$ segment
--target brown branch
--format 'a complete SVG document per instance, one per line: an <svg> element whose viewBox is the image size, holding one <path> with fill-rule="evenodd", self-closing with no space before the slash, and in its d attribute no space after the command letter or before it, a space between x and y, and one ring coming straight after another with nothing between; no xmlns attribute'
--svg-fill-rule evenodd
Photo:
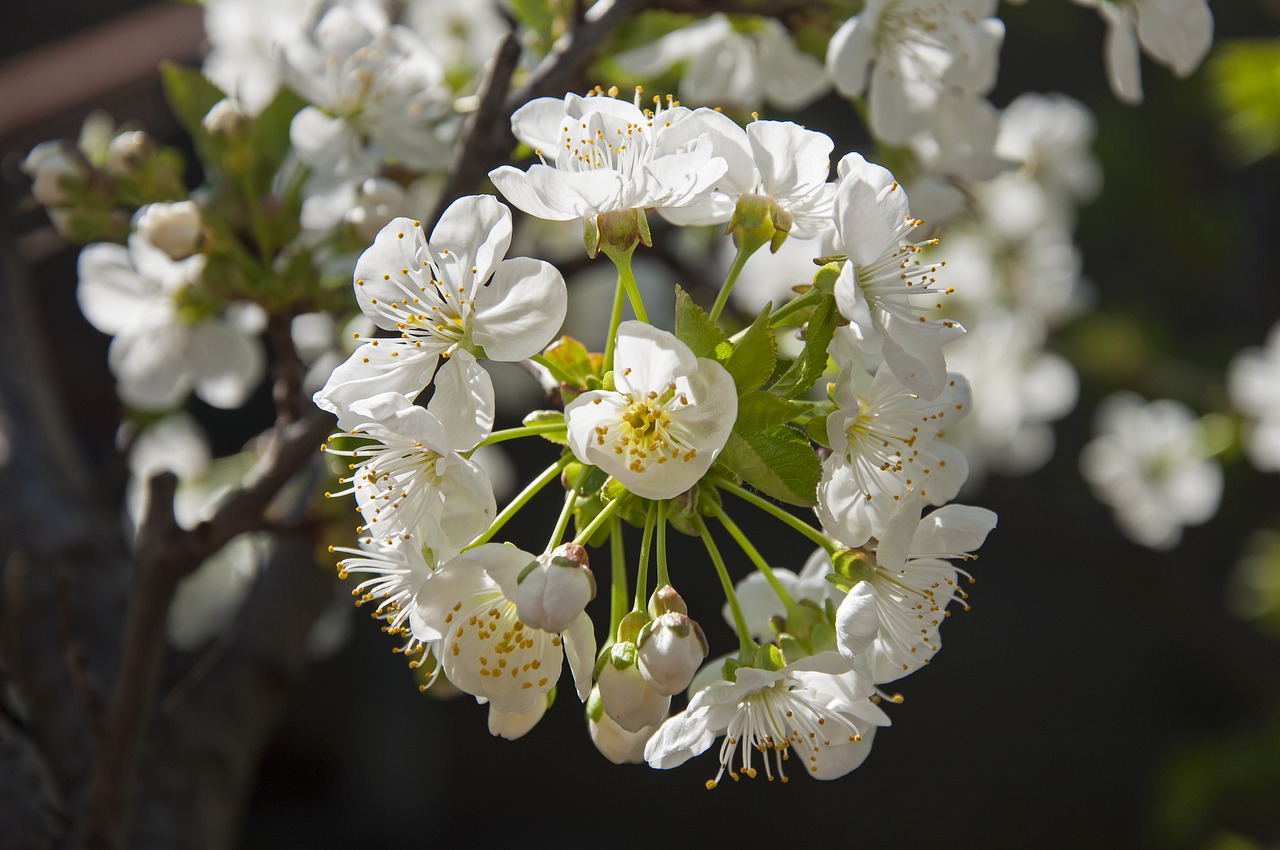
<svg viewBox="0 0 1280 850"><path fill-rule="evenodd" d="M306 367L297 352L292 339L292 313L274 313L269 317L267 330L274 352L272 371L272 395L277 414L276 427L283 427L299 420L305 407L302 386L306 371Z"/></svg>
<svg viewBox="0 0 1280 850"><path fill-rule="evenodd" d="M481 97L481 107L470 118L456 149L451 174L430 223L433 224L452 201L473 190L491 169L501 164L516 143L509 121L516 110L537 97L560 97L574 88L581 88L581 77L597 52L621 25L645 8L651 0L601 0L576 19L569 32L555 43L546 57L529 75L519 90L507 93L519 50L510 46L515 37L509 34L500 47ZM516 49L516 57L507 57L506 51Z"/></svg>
<svg viewBox="0 0 1280 850"><path fill-rule="evenodd" d="M318 413L277 431L257 476L223 503L212 518L187 532L178 526L172 509L178 479L167 471L149 479L146 512L138 534L138 570L129 609L120 667L111 696L100 753L93 767L78 846L95 850L120 846L129 817L139 746L154 704L165 643L165 622L178 582L235 536L261 527L268 504L316 451L333 427L331 417Z"/></svg>
<svg viewBox="0 0 1280 850"><path fill-rule="evenodd" d="M509 32L504 35L490 64L487 75L481 84L478 106L466 119L458 143L455 147L448 178L430 221L434 225L448 205L474 188L489 170L487 164L500 158L511 148L492 150L495 140L501 137L494 133L495 125L504 120L509 122L510 113L503 113L504 102L510 87L511 79L520 59L520 45L516 34Z"/></svg>

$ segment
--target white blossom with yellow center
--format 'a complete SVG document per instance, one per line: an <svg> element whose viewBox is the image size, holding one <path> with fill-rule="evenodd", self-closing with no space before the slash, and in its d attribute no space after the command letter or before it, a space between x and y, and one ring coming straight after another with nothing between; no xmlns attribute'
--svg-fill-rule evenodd
<svg viewBox="0 0 1280 850"><path fill-rule="evenodd" d="M888 368L882 367L872 379L856 362L846 362L836 383L833 397L838 406L826 423L833 453L823 462L823 476L818 488L817 515L828 532L850 546L860 546L873 536L880 536L894 507L908 491L918 491L927 504L940 505L955 497L968 475L968 462L959 450L941 440L947 428L962 420L970 410L969 384L961 374L949 373L946 386L934 399L926 399L906 388Z"/></svg>
<svg viewBox="0 0 1280 850"><path fill-rule="evenodd" d="M538 558L510 545L489 543L467 551L449 560L432 576L430 597L417 599L420 620L440 638L438 653L445 674L456 687L490 703L492 711L517 715L534 711L558 680L563 661L567 655L579 697L584 701L591 688L591 670L596 654L592 624L584 610L561 634L546 632L524 624L518 617L515 599L520 573Z"/></svg>
<svg viewBox="0 0 1280 850"><path fill-rule="evenodd" d="M868 699L875 691L869 680L851 669L837 652L829 651L804 658L779 670L738 667L734 682L719 680L697 692L684 711L669 718L647 744L644 755L650 766L662 769L672 768L705 751L720 734L725 736L719 751L720 770L705 786L715 789L726 773L736 782L742 775L755 779L762 771L768 780L788 781L787 763L795 759L798 769L818 779L837 779L859 766L869 753L876 726L889 725L888 717Z"/></svg>
<svg viewBox="0 0 1280 850"><path fill-rule="evenodd" d="M633 103L600 93L585 97L569 93L564 99L538 98L521 107L512 115L512 131L519 140L534 148L543 161L523 171L507 165L489 172L494 185L516 207L537 218L559 221L587 218L617 210L680 207L694 202L707 192L727 170L726 161L715 155L705 133L691 140L683 135L664 142L665 131L689 119L691 111L671 102L664 110L660 99L654 98L654 110L641 109L639 89Z"/></svg>
<svg viewBox="0 0 1280 850"><path fill-rule="evenodd" d="M635 495L650 499L672 498L688 490L706 473L727 440L737 416L737 391L731 375L715 360L695 357L689 348L669 333L638 321L623 322L618 331L614 374L615 390L586 391L565 408L568 442L575 456L582 462L602 468Z"/></svg>
<svg viewBox="0 0 1280 850"><path fill-rule="evenodd" d="M354 278L355 295L363 311L380 329L397 333L399 338L374 339L360 346L345 363L337 368L315 399L317 405L338 415L340 427L349 427L344 418L353 402L385 392L397 392L412 400L431 380L440 358L464 348L498 361L519 361L540 351L558 332L568 306L563 276L547 262L528 258L504 259L512 235L510 211L492 196L461 197L444 212L428 240L419 223L402 217L388 223L357 262Z"/></svg>
<svg viewBox="0 0 1280 850"><path fill-rule="evenodd" d="M836 613L837 647L851 664L869 673L876 684L896 680L929 663L940 647L940 628L951 602L958 599L967 609L966 594L959 586L959 577L969 575L951 564L948 559L972 560L971 552L981 546L998 519L991 510L952 503L920 518L921 500L918 493L905 494L889 520L875 552L875 562L861 560L855 568L855 577L861 579L841 602Z"/></svg>

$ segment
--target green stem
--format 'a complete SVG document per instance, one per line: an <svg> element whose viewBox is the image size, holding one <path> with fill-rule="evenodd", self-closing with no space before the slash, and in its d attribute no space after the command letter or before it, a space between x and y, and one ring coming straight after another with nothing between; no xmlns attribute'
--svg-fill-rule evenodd
<svg viewBox="0 0 1280 850"><path fill-rule="evenodd" d="M612 369L617 330L620 325L624 300L624 288L620 278L616 285L614 299L611 312L610 323L603 356L602 375Z"/></svg>
<svg viewBox="0 0 1280 850"><path fill-rule="evenodd" d="M612 250L608 248L603 249L617 268L619 283L625 291L629 299L636 318L645 323L649 322L631 267L631 261L634 251L634 245L631 250L623 252Z"/></svg>
<svg viewBox="0 0 1280 850"><path fill-rule="evenodd" d="M734 625L740 639L740 658L747 659L754 653L756 646L752 639L732 583L722 558L701 516L694 514L692 523L701 537L715 567L732 614Z"/></svg>
<svg viewBox="0 0 1280 850"><path fill-rule="evenodd" d="M578 498L576 483L566 494L565 502L545 551L550 551L559 545L567 529L569 521Z"/></svg>
<svg viewBox="0 0 1280 850"><path fill-rule="evenodd" d="M739 245L734 259L709 314L709 318L714 322L718 319L726 304L730 293L747 260L763 243L752 244L752 240L743 239Z"/></svg>
<svg viewBox="0 0 1280 850"><path fill-rule="evenodd" d="M666 539L668 502L664 500L659 502L657 517L657 589L670 585L668 569Z"/></svg>
<svg viewBox="0 0 1280 850"><path fill-rule="evenodd" d="M585 545L586 541L617 511L620 506L620 500L615 499L603 508L590 523L577 534L572 542L581 545Z"/></svg>
<svg viewBox="0 0 1280 850"><path fill-rule="evenodd" d="M573 461L573 457L569 455L562 458L545 470L519 493L498 515L488 529L464 547L464 551L481 545L487 542L547 484L558 476L569 463Z"/></svg>
<svg viewBox="0 0 1280 850"><path fill-rule="evenodd" d="M815 306L821 301L825 294L822 290L815 286L795 298L770 314L769 319L771 327L777 327L793 315L805 309ZM745 333L746 328L730 337L730 342L737 343Z"/></svg>
<svg viewBox="0 0 1280 850"><path fill-rule="evenodd" d="M647 580L652 539L661 501L651 501L648 508L639 555L639 564L637 574L634 610L644 610L647 603Z"/></svg>
<svg viewBox="0 0 1280 850"><path fill-rule="evenodd" d="M615 517L611 521L610 544L611 566L610 609L610 624L608 632L610 643L614 638L622 618L627 612L627 590L626 561L622 535L621 521ZM642 542L642 554L645 549Z"/></svg>
<svg viewBox="0 0 1280 850"><path fill-rule="evenodd" d="M565 431L566 427L563 422L550 422L507 429L494 432L477 444L475 448L464 454L468 456L477 449L481 447L505 441L524 437Z"/></svg>
<svg viewBox="0 0 1280 850"><path fill-rule="evenodd" d="M529 359L547 369L555 380L560 383L571 384L575 383L574 379L558 365L541 354L534 354Z"/></svg>
<svg viewBox="0 0 1280 850"><path fill-rule="evenodd" d="M737 485L725 480L718 480L715 485L772 515L821 547L829 554L836 552L840 547L828 537L784 509Z"/></svg>
<svg viewBox="0 0 1280 850"><path fill-rule="evenodd" d="M797 605L795 600L782 585L770 566L767 562L737 525L730 519L721 506L712 504L713 514L720 522L751 561L764 576L774 591L783 602L788 612Z"/></svg>

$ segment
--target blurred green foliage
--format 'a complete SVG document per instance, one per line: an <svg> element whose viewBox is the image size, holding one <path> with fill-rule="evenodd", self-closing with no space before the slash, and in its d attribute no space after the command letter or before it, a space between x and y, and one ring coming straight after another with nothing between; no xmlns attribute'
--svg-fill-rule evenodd
<svg viewBox="0 0 1280 850"><path fill-rule="evenodd" d="M1280 151L1280 39L1272 40L1242 40L1219 43L1207 65L1216 102L1225 117L1221 128L1228 153L1241 166L1252 164Z"/></svg>

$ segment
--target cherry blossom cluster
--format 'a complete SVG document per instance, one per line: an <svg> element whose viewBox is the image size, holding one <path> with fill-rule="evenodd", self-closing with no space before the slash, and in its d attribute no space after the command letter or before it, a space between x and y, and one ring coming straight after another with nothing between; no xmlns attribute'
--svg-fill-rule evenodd
<svg viewBox="0 0 1280 850"><path fill-rule="evenodd" d="M949 291L933 239L918 239L905 191L887 170L852 152L832 167L830 138L792 123L756 120L743 127L716 110L597 92L533 100L513 114L512 131L539 159L526 169L501 166L490 177L509 202L531 217L581 223L587 255L609 257L619 275L605 350L596 353L558 332L566 312L566 287L555 267L534 258L507 258L512 216L500 201L484 195L459 198L427 235L418 221L396 217L356 262L353 291L364 315L383 332L358 347L314 397L339 423L328 453L347 462L340 496L353 495L360 514L359 547L339 547L341 572L429 683L441 676L488 707L490 731L510 738L527 733L546 711L566 659L594 741L608 758L673 768L723 737L716 776L787 778L787 761L821 779L843 775L863 762L877 728L889 724L880 687L926 665L940 647L940 627L967 574L951 562L969 559L996 523L990 510L950 503L967 477L966 457L946 440L946 429L970 414L969 382L947 368L943 347L966 330L938 312ZM725 226L739 254L708 313L679 291L675 316L650 317L631 270L633 254L651 245L650 211L676 226ZM802 291L730 337L721 316L734 280L759 248L781 246L793 232L802 239L830 238L835 248ZM668 529L700 537L723 587L739 649L711 662L704 631L676 588L666 561ZM500 512L484 471L470 457L477 446L524 437L558 445L558 458ZM529 412L522 427L494 431L494 389L482 361L527 360L564 407ZM767 514L820 548L801 577L767 562L724 502ZM559 480L565 490L563 510L545 545L500 541L505 524L542 489ZM590 615L597 590L590 548L608 551L610 611ZM790 364L778 361L776 332L801 327L804 349ZM738 557L723 555L708 526L711 519L736 543ZM640 551L628 552L622 537L627 524L640 529ZM810 522L781 507L779 501L814 509ZM812 394L833 361L833 381ZM621 320L627 301L638 319Z"/></svg>
<svg viewBox="0 0 1280 850"><path fill-rule="evenodd" d="M573 57L572 33L617 11L603 2L566 14L427 0L205 0L209 52L202 72L166 68L165 92L201 160L206 185L187 191L181 153L95 115L77 145L41 144L22 163L57 230L81 245L77 299L85 318L112 338L108 363L132 420L134 491L160 466L180 467L183 523L198 523L254 462L255 452L215 464L181 410L192 395L215 408L242 408L259 391L273 353L277 423L300 420L307 395L337 423L325 450L340 481L326 496L356 502L358 529L335 546L340 574L430 689L442 678L487 706L490 732L510 739L530 732L553 702L566 661L594 743L609 760L672 768L720 743L713 778L841 777L861 764L898 695L884 689L932 661L951 610L967 607L963 567L997 523L992 511L955 502L971 477L1032 472L1053 454L1052 424L1076 404L1076 370L1046 347L1052 332L1087 309L1090 296L1072 234L1078 211L1100 188L1092 115L1067 96L1022 95L1000 111L990 101L1005 29L993 0L868 0L845 22L800 9L783 21L717 13L686 26L662 17L655 38L608 59L607 70L676 84L680 98L601 90L504 103L521 158L491 167L485 187L451 188L451 169L494 144L467 136L503 98L490 96L510 16L523 28L510 89ZM1124 395L1105 403L1082 469L1134 539L1162 549L1215 511L1221 486L1210 425L1180 407ZM1121 100L1140 101L1139 48L1183 77L1203 60L1214 26L1205 0L1079 0L1105 18L1108 77ZM242 536L184 583L169 639L193 647L226 627L269 542ZM1265 469L1277 466L1274 337L1269 350L1242 353L1231 375L1238 408L1252 418L1250 454ZM823 96L850 100L894 173L821 132L745 111L803 108ZM586 266L615 283L599 351L564 332L577 284L560 271ZM714 651L680 591L699 577L718 583L738 646ZM721 279L699 292L636 277L656 245ZM506 497L483 458L515 440L527 457L545 453L545 469ZM548 490L563 499L556 523L534 541L512 539L511 520ZM749 532L794 535L816 548L803 564L771 564ZM538 409L509 410L498 365L519 363L541 399ZM667 542L671 531L701 540L707 559L671 575ZM545 223L570 223L574 247L557 253Z"/></svg>

